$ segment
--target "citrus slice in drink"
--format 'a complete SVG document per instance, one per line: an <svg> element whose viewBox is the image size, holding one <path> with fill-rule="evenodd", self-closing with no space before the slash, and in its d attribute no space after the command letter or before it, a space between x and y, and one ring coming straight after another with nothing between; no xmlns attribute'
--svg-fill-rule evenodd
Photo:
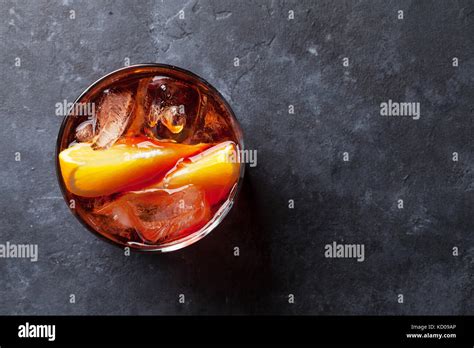
<svg viewBox="0 0 474 348"><path fill-rule="evenodd" d="M238 158L237 146L232 141L227 141L216 145L204 151L179 162L164 178L157 186L169 189L173 189L191 184L205 189L207 201L212 205L217 203L226 197L234 185L237 181L240 174L240 164Z"/></svg>
<svg viewBox="0 0 474 348"><path fill-rule="evenodd" d="M84 197L95 197L112 194L118 192L139 189L159 180L171 169L175 166L178 160L197 154L207 148L209 144L185 145L168 142L142 141L136 139L131 143L117 143L105 150L93 150L90 143L82 143L76 144L62 151L59 155L60 170L67 189L74 194Z"/></svg>

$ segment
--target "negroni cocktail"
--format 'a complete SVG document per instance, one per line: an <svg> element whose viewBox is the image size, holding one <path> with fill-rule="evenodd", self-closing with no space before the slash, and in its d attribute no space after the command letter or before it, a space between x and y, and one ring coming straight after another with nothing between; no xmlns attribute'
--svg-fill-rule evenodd
<svg viewBox="0 0 474 348"><path fill-rule="evenodd" d="M58 176L66 199L72 211L90 229L118 244L138 249L167 251L178 249L199 239L216 226L231 207L243 170L238 156L242 147L241 130L229 106L215 89L194 74L171 66L149 64L129 67L107 75L87 89L74 105L93 104L94 115L81 115L73 107L64 121L58 139L57 160Z"/></svg>

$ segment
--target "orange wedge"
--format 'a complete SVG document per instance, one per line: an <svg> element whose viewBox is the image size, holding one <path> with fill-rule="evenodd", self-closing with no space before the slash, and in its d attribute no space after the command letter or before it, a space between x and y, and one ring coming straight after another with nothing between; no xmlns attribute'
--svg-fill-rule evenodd
<svg viewBox="0 0 474 348"><path fill-rule="evenodd" d="M219 202L228 194L230 190L237 181L240 173L240 163L238 163L238 154L236 144L230 141L227 141L214 146L177 164L177 166L167 174L163 180L157 185L168 189L172 189L184 186L190 184L201 187L205 190L208 201L211 205Z"/></svg>
<svg viewBox="0 0 474 348"><path fill-rule="evenodd" d="M171 169L175 166L178 160L194 155L209 146L208 144L187 145L171 143L144 141L129 144L116 144L105 150L93 150L90 143L78 143L62 151L59 155L59 160L62 177L68 190L74 194L85 197L95 197L128 190L139 189L159 180Z"/></svg>

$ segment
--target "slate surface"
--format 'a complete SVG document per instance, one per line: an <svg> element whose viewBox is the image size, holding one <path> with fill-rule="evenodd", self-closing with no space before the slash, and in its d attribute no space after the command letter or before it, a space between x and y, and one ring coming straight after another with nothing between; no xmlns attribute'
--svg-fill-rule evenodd
<svg viewBox="0 0 474 348"><path fill-rule="evenodd" d="M0 314L474 314L473 287L474 254L473 187L474 3L469 1L143 1L61 2L0 0L0 128L1 243L36 243L39 247L39 262L20 259L0 259ZM243 127L247 148L258 150L258 166L248 169L238 203L220 227L203 240L185 250L163 255L133 254L126 258L120 249L100 241L77 222L61 198L54 169L54 149L61 118L55 115L55 103L72 100L97 78L124 65L127 57L133 63L160 62L187 68L208 80L228 99ZM388 99L421 103L421 119L381 117L379 104ZM324 245L332 242L365 244L366 261L324 258ZM186 304L178 304L178 294L185 294ZM459 67L452 67L452 57L459 57ZM397 199L404 199L404 209L397 209ZM349 57L350 67L343 67L342 58ZM240 257L233 256L233 247L240 247ZM76 294L76 304L69 304L70 294ZM295 304L288 303L288 294L295 295ZM459 247L459 257L452 256L454 246ZM404 11L404 20L397 19L399 9ZM404 304L397 303L399 293L404 295ZM240 67L234 67L234 57L240 58ZM343 152L349 153L349 162L343 162ZM293 210L288 207L290 198L296 202ZM22 161L15 161L15 152L20 152ZM458 162L452 160L453 151L459 154ZM287 113L292 104L296 113Z"/></svg>

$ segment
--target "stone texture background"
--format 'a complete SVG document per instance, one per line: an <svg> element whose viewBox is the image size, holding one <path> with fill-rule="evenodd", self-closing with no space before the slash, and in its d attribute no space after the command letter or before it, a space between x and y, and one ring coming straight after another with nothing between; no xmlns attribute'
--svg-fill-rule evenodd
<svg viewBox="0 0 474 348"><path fill-rule="evenodd" d="M39 244L39 261L0 259L0 314L474 314L473 287L474 255L473 190L474 2L460 1L141 1L137 4L127 1L0 1L0 163L0 242ZM199 243L181 251L162 255L133 254L124 258L122 250L97 239L76 221L61 198L54 168L54 149L61 118L55 115L56 102L71 101L100 76L122 66L127 56L132 63L161 62L187 68L208 80L228 99L243 127L247 148L258 150L258 167L247 169L244 186L234 209L220 227ZM324 258L324 245L333 241L366 244L366 262ZM388 100L421 102L421 120L380 117L379 104ZM350 57L350 68L342 67L342 57ZM241 257L233 257L233 246L240 246ZM405 209L397 210L396 201L404 198ZM397 294L404 294L405 304L397 304ZM341 161L345 150L350 153L350 162ZM459 57L459 68L452 67L452 57ZM452 246L459 246L459 257L452 256ZM295 294L295 304L288 304L287 295ZM404 20L397 20L397 10L404 10ZM288 209L288 199L295 199L295 209ZM180 293L187 297L184 305L177 302ZM68 304L71 293L76 294L76 304ZM14 152L21 152L22 161L14 161ZM451 161L452 153L459 152L459 162ZM295 115L288 114L288 104L295 106ZM240 58L240 67L233 67L234 56ZM288 10L295 12L295 20L288 20ZM15 67L15 57L21 58L21 67ZM70 10L75 10L76 18L70 20ZM183 9L185 20L177 15Z"/></svg>

